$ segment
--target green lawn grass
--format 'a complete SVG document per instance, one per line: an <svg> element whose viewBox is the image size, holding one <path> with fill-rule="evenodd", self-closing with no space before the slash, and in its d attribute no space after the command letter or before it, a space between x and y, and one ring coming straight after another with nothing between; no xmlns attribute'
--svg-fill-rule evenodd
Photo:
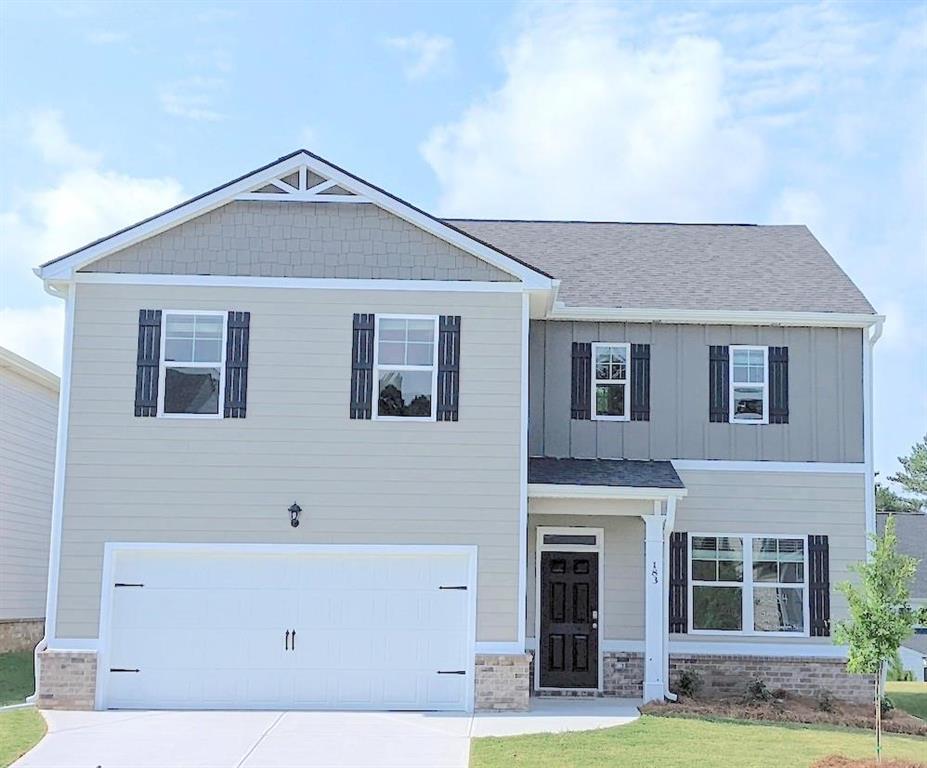
<svg viewBox="0 0 927 768"><path fill-rule="evenodd" d="M927 682L887 682L886 693L896 707L927 721Z"/></svg>
<svg viewBox="0 0 927 768"><path fill-rule="evenodd" d="M33 655L31 651L0 654L0 706L24 702L27 696L34 692Z"/></svg>
<svg viewBox="0 0 927 768"><path fill-rule="evenodd" d="M9 710L0 712L0 768L6 768L30 749L45 735L46 727L44 719L34 708L28 707Z"/></svg>
<svg viewBox="0 0 927 768"><path fill-rule="evenodd" d="M645 716L631 724L605 730L498 738L475 739L471 748L470 768L615 768L692 768L736 765L740 768L804 768L820 758L834 753L856 758L874 757L874 736L862 731L691 719ZM883 756L927 761L927 739L889 735L885 738Z"/></svg>

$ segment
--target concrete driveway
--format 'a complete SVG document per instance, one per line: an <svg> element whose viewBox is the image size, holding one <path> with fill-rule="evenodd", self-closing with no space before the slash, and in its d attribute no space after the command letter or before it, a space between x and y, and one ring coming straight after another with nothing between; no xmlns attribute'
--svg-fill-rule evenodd
<svg viewBox="0 0 927 768"><path fill-rule="evenodd" d="M485 714L374 712L88 712L44 711L50 729L44 740L13 766L18 768L467 768L470 737L607 727L633 721L638 715L633 702L594 700L583 702L537 702L530 713Z"/></svg>

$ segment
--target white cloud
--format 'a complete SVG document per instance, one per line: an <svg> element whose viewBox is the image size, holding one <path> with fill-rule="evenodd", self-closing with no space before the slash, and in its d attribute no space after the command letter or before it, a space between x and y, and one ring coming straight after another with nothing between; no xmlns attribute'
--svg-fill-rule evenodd
<svg viewBox="0 0 927 768"><path fill-rule="evenodd" d="M407 63L404 71L409 80L420 80L432 74L446 64L453 50L453 40L445 36L417 33L409 36L388 38L386 42L392 48L406 54Z"/></svg>
<svg viewBox="0 0 927 768"><path fill-rule="evenodd" d="M0 345L59 375L61 373L64 315L63 304L25 309L0 308Z"/></svg>
<svg viewBox="0 0 927 768"><path fill-rule="evenodd" d="M227 84L223 78L198 76L193 76L185 79L162 85L159 89L159 98L162 108L169 114L197 121L215 122L225 119L226 115L214 107L215 100L226 90Z"/></svg>
<svg viewBox="0 0 927 768"><path fill-rule="evenodd" d="M70 167L81 167L96 166L101 158L99 153L84 149L71 140L63 126L61 114L53 109L32 114L29 120L29 143L38 150L46 163Z"/></svg>
<svg viewBox="0 0 927 768"><path fill-rule="evenodd" d="M102 157L79 146L70 138L58 113L41 113L30 120L30 143L46 166L56 170L53 174L36 173L36 178L53 178L52 185L19 193L6 210L0 211L0 343L26 357L56 370L59 366L62 325L59 307L47 307L49 298L32 272L33 267L171 206L183 198L181 184L170 177L141 178L103 168Z"/></svg>
<svg viewBox="0 0 927 768"><path fill-rule="evenodd" d="M742 196L751 192L764 168L765 147L760 136L746 124L733 119L724 92L723 54L718 41L688 35L638 48L624 41L614 29L617 17L587 5L532 17L511 46L504 50L505 81L498 89L470 106L456 122L435 128L421 149L441 182L440 212L450 215L682 220L727 217L742 204Z"/></svg>

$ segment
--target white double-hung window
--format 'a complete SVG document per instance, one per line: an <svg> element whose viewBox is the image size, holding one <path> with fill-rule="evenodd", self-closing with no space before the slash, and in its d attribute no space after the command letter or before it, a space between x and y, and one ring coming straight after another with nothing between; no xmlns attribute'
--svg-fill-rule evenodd
<svg viewBox="0 0 927 768"><path fill-rule="evenodd" d="M692 535L690 539L689 604L689 626L692 633L713 633L726 632L761 635L774 634L808 635L807 545L805 537L746 535Z"/></svg>
<svg viewBox="0 0 927 768"><path fill-rule="evenodd" d="M630 364L630 343L593 343L592 346L593 370L592 403L592 415L595 420L630 420L630 402L629 372Z"/></svg>
<svg viewBox="0 0 927 768"><path fill-rule="evenodd" d="M730 422L735 423L745 423L768 424L768 348L760 346L741 346L730 346Z"/></svg>
<svg viewBox="0 0 927 768"><path fill-rule="evenodd" d="M225 384L226 312L196 312L164 311L162 324L160 375L161 386L158 400L160 416L199 418L222 417Z"/></svg>
<svg viewBox="0 0 927 768"><path fill-rule="evenodd" d="M374 418L383 419L403 418L413 420L434 420L436 406L438 318L434 316L405 316L377 315L376 320L374 378L377 388L377 405Z"/></svg>

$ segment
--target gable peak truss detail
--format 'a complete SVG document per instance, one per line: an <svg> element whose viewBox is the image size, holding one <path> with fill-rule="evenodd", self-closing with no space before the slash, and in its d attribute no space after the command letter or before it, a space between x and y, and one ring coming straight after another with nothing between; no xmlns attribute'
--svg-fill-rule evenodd
<svg viewBox="0 0 927 768"><path fill-rule="evenodd" d="M306 165L302 165L289 170L275 178L263 181L246 191L236 196L235 200L254 201L279 201L337 203L371 203L369 199L348 189L336 180L326 178Z"/></svg>

